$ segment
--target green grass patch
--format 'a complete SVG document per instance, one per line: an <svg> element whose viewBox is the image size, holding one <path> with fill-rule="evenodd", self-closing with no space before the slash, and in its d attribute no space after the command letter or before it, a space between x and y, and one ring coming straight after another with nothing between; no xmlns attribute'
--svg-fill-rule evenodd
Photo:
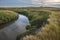
<svg viewBox="0 0 60 40"><path fill-rule="evenodd" d="M18 13L12 11L4 10L0 10L0 25L3 24L13 21L17 19L18 19Z"/></svg>

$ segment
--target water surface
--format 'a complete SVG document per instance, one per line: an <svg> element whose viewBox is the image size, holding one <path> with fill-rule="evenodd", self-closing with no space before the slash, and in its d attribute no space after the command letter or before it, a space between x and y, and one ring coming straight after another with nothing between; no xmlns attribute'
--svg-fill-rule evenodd
<svg viewBox="0 0 60 40"><path fill-rule="evenodd" d="M19 15L19 16L18 20L8 25L3 25L6 26L6 27L0 30L0 40L16 40L17 34L18 36L21 32L22 33L26 31L26 26L29 25L29 21L27 17L23 15Z"/></svg>

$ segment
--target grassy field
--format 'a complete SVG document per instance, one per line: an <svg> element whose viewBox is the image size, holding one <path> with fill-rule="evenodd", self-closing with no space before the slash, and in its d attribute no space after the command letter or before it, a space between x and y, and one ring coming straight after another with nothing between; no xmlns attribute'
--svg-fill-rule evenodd
<svg viewBox="0 0 60 40"><path fill-rule="evenodd" d="M28 11L23 11L19 12L19 13L24 15L28 17L30 22L30 26L29 24L26 28L27 32L24 33L19 35L17 39L19 40L21 36L30 35L30 34L34 35L36 30L40 28L47 23L47 20L49 17L50 12L47 12L43 10L37 11L30 11L26 10ZM43 23L44 23L44 24L43 25Z"/></svg>
<svg viewBox="0 0 60 40"><path fill-rule="evenodd" d="M30 26L29 24L26 28L27 31L19 35L18 34L17 40L21 40L22 39L23 40L60 40L60 17L59 19L60 15L60 8L48 8L50 7L46 8L40 7L42 8L38 7L37 8L29 7L27 8L3 8L3 10L8 10L16 12L20 14L22 14L28 17L30 22ZM37 32L39 33L34 33L39 29L41 30L39 31ZM1 9L2 11L2 8ZM20 39L20 38L21 38L21 39Z"/></svg>
<svg viewBox="0 0 60 40"><path fill-rule="evenodd" d="M47 24L43 27L41 29L36 35L28 35L30 36L26 35L23 39L24 40L60 40L60 17L59 19L60 15L60 12L55 11L57 10L53 11L49 16L49 20L48 18L49 24Z"/></svg>
<svg viewBox="0 0 60 40"><path fill-rule="evenodd" d="M16 12L5 10L0 10L0 25L3 24L10 22L17 19L18 18L18 14ZM1 27L0 26L0 28L1 28Z"/></svg>

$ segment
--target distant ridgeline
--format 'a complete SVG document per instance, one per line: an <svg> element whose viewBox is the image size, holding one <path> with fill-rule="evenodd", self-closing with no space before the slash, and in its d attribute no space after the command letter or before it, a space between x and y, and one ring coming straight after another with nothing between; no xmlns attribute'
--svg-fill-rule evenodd
<svg viewBox="0 0 60 40"><path fill-rule="evenodd" d="M12 11L4 10L0 10L0 25L6 23L13 21L17 19L18 19L18 13Z"/></svg>

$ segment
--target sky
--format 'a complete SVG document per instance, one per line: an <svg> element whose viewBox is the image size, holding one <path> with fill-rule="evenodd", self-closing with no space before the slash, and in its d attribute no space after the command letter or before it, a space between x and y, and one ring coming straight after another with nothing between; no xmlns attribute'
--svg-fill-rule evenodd
<svg viewBox="0 0 60 40"><path fill-rule="evenodd" d="M0 7L41 7L39 6L48 7L60 7L60 0L0 0Z"/></svg>

